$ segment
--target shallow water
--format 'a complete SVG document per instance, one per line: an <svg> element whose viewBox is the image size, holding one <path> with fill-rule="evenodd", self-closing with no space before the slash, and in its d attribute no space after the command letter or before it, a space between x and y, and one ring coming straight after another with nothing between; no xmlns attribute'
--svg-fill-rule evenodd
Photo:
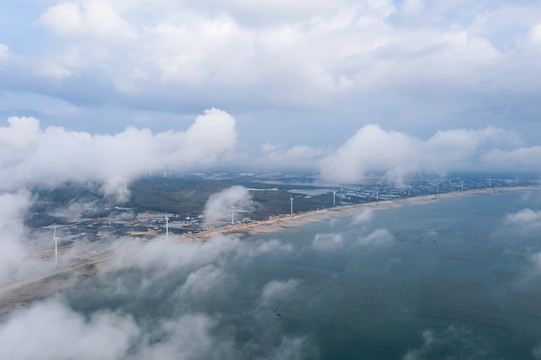
<svg viewBox="0 0 541 360"><path fill-rule="evenodd" d="M178 318L186 314L203 314L215 322L208 336L216 344L228 343L237 358L246 358L280 356L277 350L289 346L285 339L297 339L296 352L284 353L306 358L337 359L463 358L480 359L533 359L535 349L541 342L541 268L536 268L535 256L541 249L541 216L535 217L535 211L541 210L541 192L523 192L485 195L377 210L359 215L338 215L321 222L245 239L204 259L179 260L179 266L132 267L85 280L65 294L72 308L88 315L98 310L109 309L132 315L140 326L158 343L163 340L155 330L163 321ZM508 217L525 209L534 210L521 217Z"/></svg>

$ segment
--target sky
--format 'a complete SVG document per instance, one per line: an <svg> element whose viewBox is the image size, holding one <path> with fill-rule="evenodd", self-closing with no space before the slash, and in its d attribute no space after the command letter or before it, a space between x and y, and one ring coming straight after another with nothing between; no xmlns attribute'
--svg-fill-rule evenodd
<svg viewBox="0 0 541 360"><path fill-rule="evenodd" d="M186 132L205 111L220 111L234 119L234 142L229 134L216 165L243 168L310 169L335 182L359 182L368 171L382 171L393 181L417 171L444 173L451 170L533 170L541 164L541 142L538 101L541 88L541 64L537 59L541 52L541 4L536 1L457 1L389 0L339 1L303 0L293 2L235 0L182 1L162 0L0 1L0 124L5 134L23 117L37 120L37 132L46 134L52 126L72 135L84 133L89 138L125 134L127 127L158 134ZM122 182L142 173L143 169L118 176ZM414 164L399 166L414 156ZM186 169L166 162L174 170Z"/></svg>

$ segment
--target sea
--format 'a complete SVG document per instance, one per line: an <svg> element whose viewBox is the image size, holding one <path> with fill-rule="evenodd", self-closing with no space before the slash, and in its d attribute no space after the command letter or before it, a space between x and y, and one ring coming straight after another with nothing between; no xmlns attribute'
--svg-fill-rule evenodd
<svg viewBox="0 0 541 360"><path fill-rule="evenodd" d="M94 276L83 277L73 286L60 294L74 311L89 317L99 312L113 312L132 319L139 329L127 352L120 357L167 356L183 359L330 359L541 359L541 191L505 192L486 194L378 209L363 209L348 215L330 213L327 219L270 233L245 237L219 236L205 243L159 243L146 245L137 261L107 269Z"/></svg>

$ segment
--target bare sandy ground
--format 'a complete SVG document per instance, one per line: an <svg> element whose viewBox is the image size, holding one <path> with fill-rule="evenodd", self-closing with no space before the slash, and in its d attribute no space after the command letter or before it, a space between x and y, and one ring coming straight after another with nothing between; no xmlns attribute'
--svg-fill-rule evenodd
<svg viewBox="0 0 541 360"><path fill-rule="evenodd" d="M332 216L357 214L367 209L383 209L406 205L420 205L432 202L483 194L496 194L504 192L514 192L532 190L540 190L541 186L530 186L526 187L491 188L452 192L434 195L419 196L402 199L389 200L350 206L342 206L290 215L285 215L248 224L240 224L187 236L177 237L182 241L204 241L217 233L230 234L241 237L278 231L284 229L300 226L312 222L317 222ZM8 282L0 285L0 316L14 308L28 303L34 300L48 296L59 290L69 287L76 281L76 277L82 275L93 275L96 265L109 261L114 258L108 254L104 256L90 256L87 260L62 265L47 273L36 275L30 278Z"/></svg>
<svg viewBox="0 0 541 360"><path fill-rule="evenodd" d="M59 290L67 288L76 283L78 276L91 276L96 272L95 265L109 261L113 258L109 256L102 256L92 258L82 262L63 264L46 273L35 274L31 277L6 283L0 285L0 316L14 308L28 303L34 300L46 297Z"/></svg>

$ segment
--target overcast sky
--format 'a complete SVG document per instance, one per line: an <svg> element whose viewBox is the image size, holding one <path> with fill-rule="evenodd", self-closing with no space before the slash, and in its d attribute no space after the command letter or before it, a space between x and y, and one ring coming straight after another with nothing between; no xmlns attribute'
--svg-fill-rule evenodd
<svg viewBox="0 0 541 360"><path fill-rule="evenodd" d="M420 152L441 131L465 130L484 134L493 130L511 136L484 153L476 153L476 158L513 164L517 157L524 163L525 157L514 151L521 151L529 157L541 155L540 107L541 91L541 3L537 1L478 0L402 1L378 0L337 1L309 0L286 1L214 0L203 1L153 0L79 0L63 2L44 0L0 1L0 116L4 127L9 117L32 117L40 121L41 129L57 125L68 131L82 131L94 134L117 134L129 126L148 128L155 133L166 131L185 132L204 111L215 107L236 119L236 158L258 153L271 164L291 166L330 156L341 157L340 148L375 129L367 124L375 124L392 143L393 132L406 137ZM484 145L486 137L480 136L475 143Z"/></svg>

